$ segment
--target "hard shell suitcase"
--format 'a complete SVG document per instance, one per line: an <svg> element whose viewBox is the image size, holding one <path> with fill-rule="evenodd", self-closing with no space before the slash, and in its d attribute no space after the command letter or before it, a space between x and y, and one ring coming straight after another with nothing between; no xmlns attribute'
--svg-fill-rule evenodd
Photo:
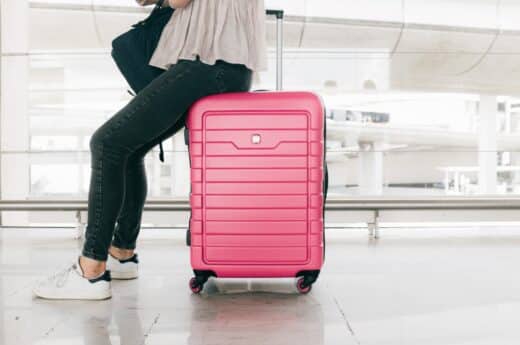
<svg viewBox="0 0 520 345"><path fill-rule="evenodd" d="M190 289L198 294L209 277L298 277L297 288L302 293L308 293L318 276L324 260L324 205L326 189L325 146L325 122L323 105L319 96L309 92L278 92L252 92L219 94L203 98L191 107L186 124L186 143L188 144L191 170L191 189L190 196L191 214L187 239L191 249L191 264L196 276L190 280ZM267 11L278 18L279 42L283 11ZM281 61L281 48L279 43L277 62ZM277 78L277 88L281 89L281 78ZM276 70L281 76L281 62Z"/></svg>

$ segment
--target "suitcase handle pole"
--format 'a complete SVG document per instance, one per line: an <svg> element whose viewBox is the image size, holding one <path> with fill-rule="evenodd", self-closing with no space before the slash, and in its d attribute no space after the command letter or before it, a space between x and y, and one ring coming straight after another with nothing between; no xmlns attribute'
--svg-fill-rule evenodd
<svg viewBox="0 0 520 345"><path fill-rule="evenodd" d="M276 16L277 25L277 32L276 37L277 35L276 56L276 74L277 72L276 81L276 90L280 91L283 87L283 28L284 10L266 10L266 15L272 15Z"/></svg>
<svg viewBox="0 0 520 345"><path fill-rule="evenodd" d="M283 27L284 11L282 10L266 9L266 15L271 16L275 16L277 21L277 36L276 59L276 71L277 75L276 80L276 90L278 91L282 90L283 84L282 85L283 79ZM184 132L184 139L187 146L189 145L189 131L187 127L185 127Z"/></svg>

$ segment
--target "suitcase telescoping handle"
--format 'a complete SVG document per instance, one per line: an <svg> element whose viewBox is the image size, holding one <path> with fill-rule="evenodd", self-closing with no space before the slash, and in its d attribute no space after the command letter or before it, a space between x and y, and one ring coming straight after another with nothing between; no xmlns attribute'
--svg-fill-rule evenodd
<svg viewBox="0 0 520 345"><path fill-rule="evenodd" d="M280 91L283 87L283 28L284 10L277 10L269 9L265 11L267 15L272 16L270 15L276 16L276 23L277 21L276 28L277 26L276 33L276 74L277 72L276 79L276 90Z"/></svg>
<svg viewBox="0 0 520 345"><path fill-rule="evenodd" d="M277 21L276 38L277 43L276 44L276 90L282 90L283 84L283 26L284 12L283 10L267 9L266 11L266 15L271 16L275 16ZM189 130L185 126L184 133L185 144L189 146Z"/></svg>

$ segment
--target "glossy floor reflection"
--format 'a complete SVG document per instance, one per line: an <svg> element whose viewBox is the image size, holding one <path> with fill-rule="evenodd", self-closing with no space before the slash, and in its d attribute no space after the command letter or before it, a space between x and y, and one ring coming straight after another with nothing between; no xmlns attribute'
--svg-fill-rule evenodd
<svg viewBox="0 0 520 345"><path fill-rule="evenodd" d="M329 231L326 265L321 277L309 295L301 296L296 293L292 279L272 280L211 280L201 296L193 296L186 285L190 275L188 249L184 246L182 233L171 230L147 230L140 242L141 278L133 281L113 281L113 299L100 302L59 302L34 299L30 291L34 282L55 270L77 253L80 243L72 238L73 231L0 229L0 344L188 344L192 345L279 344L518 344L520 340L520 275L517 270L520 259L520 230L513 228L487 228L385 230L377 243L369 241L364 231L340 230Z"/></svg>

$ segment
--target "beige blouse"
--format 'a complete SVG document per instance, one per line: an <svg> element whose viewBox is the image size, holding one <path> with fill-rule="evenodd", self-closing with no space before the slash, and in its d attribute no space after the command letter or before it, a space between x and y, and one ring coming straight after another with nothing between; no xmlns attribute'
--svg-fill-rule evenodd
<svg viewBox="0 0 520 345"><path fill-rule="evenodd" d="M243 64L253 71L261 71L267 69L267 56L264 0L192 0L187 7L176 9L170 20L164 28L157 47L153 54L149 64L158 68L167 69L181 59L195 60L198 54L201 61L208 64L214 64L218 59L233 63Z"/></svg>

